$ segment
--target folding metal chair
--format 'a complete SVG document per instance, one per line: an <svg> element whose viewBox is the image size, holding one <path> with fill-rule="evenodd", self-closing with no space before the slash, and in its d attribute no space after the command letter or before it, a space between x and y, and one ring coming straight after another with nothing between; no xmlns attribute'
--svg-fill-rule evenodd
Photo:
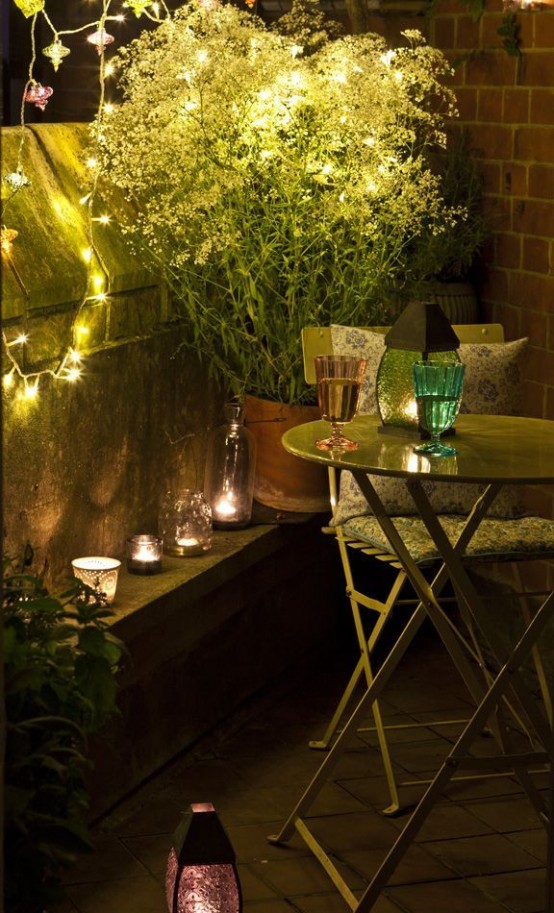
<svg viewBox="0 0 554 913"><path fill-rule="evenodd" d="M400 610L406 614L417 605L418 599L404 592L407 576L394 552L384 539L378 523L368 515L353 518L340 525L324 527L323 533L334 536L338 546L360 654L349 680L321 739L308 743L312 749L328 750L353 704L358 686L363 679L369 688L375 674L375 656L377 648L383 650L385 628L394 615L396 624ZM522 592L518 561L554 558L554 522L530 516L524 522L497 518L483 521L483 526L493 544L487 554L483 554L482 544L469 543L465 560L484 562L509 562L517 588L514 595L521 597L523 619L529 621L531 610L530 597L540 593ZM386 726L377 700L370 706L375 726L367 727L376 733L390 796L390 805L382 811L393 816L401 811L399 788L410 784L396 781L387 733L389 729L450 726L457 723L464 724L465 720L440 719L424 723L404 723L399 726ZM322 354L342 354L333 350L330 327L310 327L303 330L302 336L306 382L315 383L314 356ZM352 553L385 563L392 574L392 582L384 598L379 598L371 589L371 577L359 586L360 568L354 573L351 558ZM461 343L502 343L504 339L503 327L497 324L454 326ZM426 530L422 526L409 549L419 567L433 570L440 559ZM533 657L540 688L547 711L552 719L552 706L543 663L539 651L534 647ZM487 677L486 661L469 620L463 614L463 600L460 608L483 673ZM329 470L330 503L333 512L339 500L338 471L332 466ZM525 551L515 551L511 542L509 524L517 521L525 541ZM457 531L454 518L441 517L441 521L451 528L447 531L456 541ZM364 621L369 616L374 623L368 637ZM457 603L455 595L441 599L442 603ZM394 522L402 524L407 518L392 517ZM367 328L384 333L387 328ZM517 719L525 730L525 720Z"/></svg>

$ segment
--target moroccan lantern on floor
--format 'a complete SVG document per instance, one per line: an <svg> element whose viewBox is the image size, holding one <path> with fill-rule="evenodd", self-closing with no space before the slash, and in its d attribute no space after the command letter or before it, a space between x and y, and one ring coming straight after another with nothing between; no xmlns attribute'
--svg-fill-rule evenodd
<svg viewBox="0 0 554 913"><path fill-rule="evenodd" d="M190 812L185 815L175 833L166 871L166 894L169 913L242 913L242 898L233 849L211 803L197 803L191 805Z"/></svg>
<svg viewBox="0 0 554 913"><path fill-rule="evenodd" d="M413 385L413 365L415 361L429 360L445 362L458 362L459 341L449 321L438 304L431 302L414 302L406 307L385 337L385 351L378 368L376 384L378 408L381 420L380 432L429 437L419 424Z"/></svg>

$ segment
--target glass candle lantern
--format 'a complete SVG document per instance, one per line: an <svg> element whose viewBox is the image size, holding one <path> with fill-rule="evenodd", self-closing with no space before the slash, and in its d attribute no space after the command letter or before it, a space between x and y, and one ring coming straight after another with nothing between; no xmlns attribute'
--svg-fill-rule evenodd
<svg viewBox="0 0 554 913"><path fill-rule="evenodd" d="M72 560L72 565L74 576L97 592L100 597L104 597L109 605L113 602L116 592L119 569L122 563L117 559L95 556L89 556Z"/></svg>
<svg viewBox="0 0 554 913"><path fill-rule="evenodd" d="M159 517L159 533L163 540L164 551L168 554L178 556L191 556L201 555L211 547L212 539L212 516L209 504L201 491L189 489L184 489L177 492L168 492L164 498Z"/></svg>
<svg viewBox="0 0 554 913"><path fill-rule="evenodd" d="M209 438L204 485L204 492L212 510L214 526L221 528L242 528L248 525L251 519L253 501L256 443L253 435L244 425L242 405L236 402L226 404L225 411L226 423L213 431Z"/></svg>
<svg viewBox="0 0 554 913"><path fill-rule="evenodd" d="M153 535L142 534L133 536L126 540L126 565L129 573L140 575L152 575L160 572L162 568L162 561L163 543L161 538Z"/></svg>
<svg viewBox="0 0 554 913"><path fill-rule="evenodd" d="M436 362L453 363L460 362L457 351L459 340L439 305L435 303L415 302L407 306L385 337L386 349L379 365L376 384L378 408L382 423L378 431L429 437L427 432L420 426L417 405L413 388L413 364L418 361L425 361L430 357Z"/></svg>

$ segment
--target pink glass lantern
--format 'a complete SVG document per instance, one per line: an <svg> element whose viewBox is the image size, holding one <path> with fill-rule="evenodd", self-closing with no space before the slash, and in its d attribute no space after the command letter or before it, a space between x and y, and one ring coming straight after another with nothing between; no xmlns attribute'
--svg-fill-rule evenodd
<svg viewBox="0 0 554 913"><path fill-rule="evenodd" d="M242 898L233 849L211 803L197 803L191 805L191 811L184 816L174 836L173 845L168 860L166 874L166 894L169 913L242 913Z"/></svg>
<svg viewBox="0 0 554 913"><path fill-rule="evenodd" d="M44 111L49 99L53 93L53 89L48 86L44 86L36 82L31 82L24 96L25 101Z"/></svg>

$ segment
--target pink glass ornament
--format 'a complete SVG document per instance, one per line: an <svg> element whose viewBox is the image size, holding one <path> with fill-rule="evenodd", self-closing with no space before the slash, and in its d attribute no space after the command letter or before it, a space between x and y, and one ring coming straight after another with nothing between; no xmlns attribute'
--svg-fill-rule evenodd
<svg viewBox="0 0 554 913"><path fill-rule="evenodd" d="M43 86L39 83L33 82L26 91L24 98L26 102L34 104L38 108L44 111L49 99L53 93L53 89L48 86Z"/></svg>
<svg viewBox="0 0 554 913"><path fill-rule="evenodd" d="M98 29L97 31L87 36L87 41L95 46L99 55L101 54L103 49L114 41L114 37L106 32L104 29Z"/></svg>

